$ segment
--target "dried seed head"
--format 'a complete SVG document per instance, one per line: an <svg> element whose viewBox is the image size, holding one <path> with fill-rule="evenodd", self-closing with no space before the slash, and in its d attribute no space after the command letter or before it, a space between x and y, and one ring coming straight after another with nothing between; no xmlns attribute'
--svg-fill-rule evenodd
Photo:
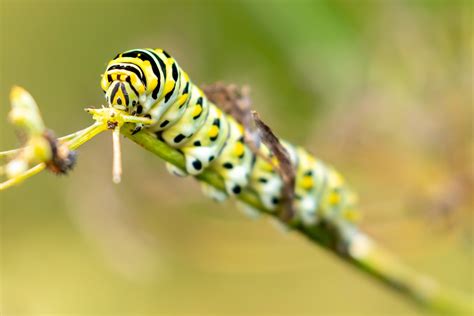
<svg viewBox="0 0 474 316"><path fill-rule="evenodd" d="M47 166L49 170L56 174L65 174L74 167L77 159L77 155L75 151L69 149L67 144L60 142L54 135L50 130L44 134L44 138L48 141L51 149L52 156L50 160L46 161Z"/></svg>

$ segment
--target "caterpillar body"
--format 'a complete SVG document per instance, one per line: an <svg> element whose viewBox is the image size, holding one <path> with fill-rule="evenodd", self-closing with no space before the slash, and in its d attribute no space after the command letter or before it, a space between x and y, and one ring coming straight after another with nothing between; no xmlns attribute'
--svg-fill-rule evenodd
<svg viewBox="0 0 474 316"><path fill-rule="evenodd" d="M184 155L186 163L186 170L181 170L171 165L167 166L170 171L178 175L196 175L210 167L224 178L226 192L220 192L204 185L204 192L218 199L240 194L243 188L248 187L257 193L263 204L268 210L276 210L282 199L283 181L271 161L275 159L266 144L259 144L259 155L252 152L244 140L244 128L232 117L213 104L198 87L191 82L187 73L183 71L168 53L160 49L134 49L119 54L109 62L101 81L101 85L109 106L126 111L133 115L151 118L156 123L146 127L137 125L135 131L145 128L152 132L169 145L180 150ZM304 149L281 140L282 145L288 152L296 172L295 183L295 198L293 203L297 219L305 225L315 225L321 219L339 226L352 225L358 215L356 208L356 196L349 188L340 174L327 164L314 157Z"/></svg>

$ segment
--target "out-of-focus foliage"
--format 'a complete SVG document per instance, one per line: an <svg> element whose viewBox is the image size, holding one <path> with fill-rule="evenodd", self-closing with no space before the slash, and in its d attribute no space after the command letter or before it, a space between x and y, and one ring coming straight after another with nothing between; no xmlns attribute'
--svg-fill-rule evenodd
<svg viewBox="0 0 474 316"><path fill-rule="evenodd" d="M472 3L463 1L58 1L0 0L0 149L16 146L15 135L7 126L8 92L13 84L23 85L34 95L47 122L60 135L80 129L92 122L82 108L104 103L98 82L108 60L121 50L139 47L161 47L172 53L197 84L220 80L252 86L254 106L279 135L305 146L340 169L360 193L364 229L414 267L436 277L445 284L473 293L473 286L472 115ZM168 175L159 159L128 142L124 147L124 180L118 187L110 181L111 147L110 135L103 135L80 150L78 165L68 178L44 174L0 195L1 259L1 309L7 315L73 314L80 315L126 314L211 315L245 315L380 314L417 315L421 312L374 282L294 234L282 235L265 220L251 221L239 214L231 203L220 205L203 198L195 181L178 179Z"/></svg>

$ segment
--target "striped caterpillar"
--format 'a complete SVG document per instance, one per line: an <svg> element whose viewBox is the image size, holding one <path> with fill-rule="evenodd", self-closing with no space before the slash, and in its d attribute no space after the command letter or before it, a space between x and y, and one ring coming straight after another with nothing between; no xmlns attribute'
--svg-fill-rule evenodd
<svg viewBox="0 0 474 316"><path fill-rule="evenodd" d="M151 118L154 123L148 126L137 124L134 133L144 128L154 133L162 140L183 153L186 162L185 171L167 163L168 171L180 176L200 174L205 168L210 168L220 174L224 180L226 193L203 184L204 193L221 201L229 196L240 194L243 188L249 188L255 191L267 209L275 211L282 202L283 179L275 170L278 163L270 148L262 143L258 145L258 154L252 151L244 139L244 127L233 117L214 105L198 87L191 82L188 76L168 53L160 49L134 49L119 54L109 62L101 81L101 85L107 102L111 107L128 112L132 115ZM288 153L295 172L294 201L295 219L308 226L313 225L322 220L338 227L351 226L358 214L355 208L356 196L347 186L342 176L330 166L315 158L302 148L280 139L281 143Z"/></svg>

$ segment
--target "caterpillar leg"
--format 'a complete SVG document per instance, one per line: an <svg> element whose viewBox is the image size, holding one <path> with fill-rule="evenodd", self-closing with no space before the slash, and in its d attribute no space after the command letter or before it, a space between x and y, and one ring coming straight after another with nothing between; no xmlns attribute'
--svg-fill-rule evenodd
<svg viewBox="0 0 474 316"><path fill-rule="evenodd" d="M237 160L226 157L216 162L214 169L220 174L221 174L225 182L226 191L230 195L239 195L244 187L248 186L250 174L251 164L251 156L250 152L246 154L250 157Z"/></svg>
<svg viewBox="0 0 474 316"><path fill-rule="evenodd" d="M237 207L243 214L252 219L256 219L261 217L261 212L256 209L253 207L245 203L240 201L236 201L236 205Z"/></svg>
<svg viewBox="0 0 474 316"><path fill-rule="evenodd" d="M138 123L137 123L131 134L134 135L142 130L144 126L144 124Z"/></svg>
<svg viewBox="0 0 474 316"><path fill-rule="evenodd" d="M226 200L229 196L223 191L219 190L212 186L206 183L202 182L201 184L201 188L204 195L218 202L222 202Z"/></svg>
<svg viewBox="0 0 474 316"><path fill-rule="evenodd" d="M261 186L261 199L266 208L270 210L275 210L280 202L281 196L281 192L283 184L279 176L275 174L273 174L267 178L267 182Z"/></svg>
<svg viewBox="0 0 474 316"><path fill-rule="evenodd" d="M218 153L218 148L214 147L183 147L182 150L185 156L186 166L186 170L188 174L195 175L201 173L204 169L208 167Z"/></svg>
<svg viewBox="0 0 474 316"><path fill-rule="evenodd" d="M247 185L248 181L247 179L248 175L248 169L247 169L242 166L236 166L225 176L224 177L225 182L226 190L229 194L236 195L240 194L243 188Z"/></svg>
<svg viewBox="0 0 474 316"><path fill-rule="evenodd" d="M166 168L170 174L180 177L186 177L188 174L183 170L170 163L166 163Z"/></svg>
<svg viewBox="0 0 474 316"><path fill-rule="evenodd" d="M310 197L306 196L308 197L303 197L301 200L296 203L296 208L298 211L300 218L304 225L310 226L314 225L319 222L317 221L319 220L317 216L317 204L313 197Z"/></svg>

